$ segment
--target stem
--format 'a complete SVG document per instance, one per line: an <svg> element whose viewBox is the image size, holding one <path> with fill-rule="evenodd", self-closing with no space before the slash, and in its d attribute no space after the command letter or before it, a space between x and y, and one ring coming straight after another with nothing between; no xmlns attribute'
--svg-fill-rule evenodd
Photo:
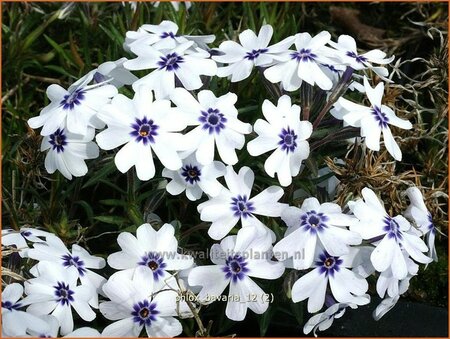
<svg viewBox="0 0 450 339"><path fill-rule="evenodd" d="M318 115L316 119L313 124L313 129L316 129L325 115L330 109L335 102L344 94L348 87L354 70L350 67L347 67L344 73L334 88L327 102Z"/></svg>
<svg viewBox="0 0 450 339"><path fill-rule="evenodd" d="M192 304L192 302L188 299L190 298L184 298L184 300L188 306L193 315L196 322L199 328L198 334L199 333L201 337L208 337L209 330L211 326L209 323L208 328L208 329L205 328L200 318L196 309ZM176 277L177 284L181 293L185 295L189 293L191 291L187 290L182 290L182 289L179 282L178 277Z"/></svg>
<svg viewBox="0 0 450 339"><path fill-rule="evenodd" d="M352 126L348 126L346 127L345 127L341 130L333 134L331 134L312 144L311 145L311 152L321 146L334 140L342 139L346 139L352 137L353 137L352 133L359 131L359 128L351 127Z"/></svg>

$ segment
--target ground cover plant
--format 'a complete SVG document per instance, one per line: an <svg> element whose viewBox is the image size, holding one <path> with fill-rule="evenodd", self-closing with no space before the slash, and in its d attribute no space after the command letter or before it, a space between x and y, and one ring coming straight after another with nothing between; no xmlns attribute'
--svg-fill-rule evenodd
<svg viewBox="0 0 450 339"><path fill-rule="evenodd" d="M400 298L447 307L447 131L448 98L447 7L442 4L342 4L338 6L322 3L162 3L3 3L2 118L2 315L4 336L186 336L265 335L285 326L291 335L320 334L340 318L370 303L375 304L372 322L394 311Z"/></svg>

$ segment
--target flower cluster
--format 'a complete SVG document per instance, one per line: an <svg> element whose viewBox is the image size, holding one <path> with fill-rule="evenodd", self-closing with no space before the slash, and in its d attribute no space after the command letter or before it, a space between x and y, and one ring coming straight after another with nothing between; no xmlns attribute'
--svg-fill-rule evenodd
<svg viewBox="0 0 450 339"><path fill-rule="evenodd" d="M121 232L116 240L121 250L108 256L106 261L74 243L70 251L61 239L51 233L31 228L22 228L20 232L2 231L3 245L18 252L21 257L36 261L30 272L34 277L21 284L11 284L4 289L2 300L3 334L7 336L99 336L99 332L91 328L74 329L73 309L83 321L91 322L99 313L112 322L102 330L101 336L138 337L144 331L150 337L174 337L184 332L180 319L197 316L200 306L226 300L225 316L234 321L244 321L248 309L260 315L269 309L272 296L263 290L265 280L277 280L288 270L301 271L300 277L289 287L288 296L294 302L307 301L307 312L315 313L304 326L304 333L325 329L349 307L353 309L370 302L368 276L377 277L376 291L383 300L374 312L374 318L379 319L392 308L418 271L419 264L427 264L437 259L434 243L436 231L419 189L411 186L406 193L412 203L402 215L389 215L375 192L367 187L362 190L361 196L342 206L307 196L299 206L289 201L291 189L314 151L310 144L325 115L357 130L368 149L379 151L381 133L387 151L398 161L403 156L389 126L410 130L413 124L396 116L393 109L383 103L384 81L389 82L387 66L393 59L379 49L359 54L354 38L342 34L335 43L326 30L317 34L299 33L272 44L273 28L269 25L262 26L258 34L248 29L239 34L239 41L223 41L216 49L208 46L216 40L214 36L181 35L175 22L164 21L157 25L144 25L136 31L127 32L124 47L135 58L103 63L66 89L52 84L46 91L51 103L27 123L33 128L42 128L42 151L46 151L45 168L50 174L57 170L68 179L85 175L89 171L85 161L114 150L114 164L124 174L134 167L138 178L145 182L155 177L165 181L165 190L172 195L185 194L190 201L202 200L196 206L201 220L209 225L207 234L215 242L209 250L212 265L203 265L180 251L174 227L167 223L158 228L146 223L137 227L136 234ZM239 93L218 93L205 89L213 77L222 77L236 83L249 77L255 67L259 75L278 96L276 102L266 99L261 103L261 114L253 121L247 121L239 112ZM314 89L327 101L312 121L308 105L297 104L296 93ZM364 106L343 97L348 87L366 94L370 106ZM239 155L246 152L252 157L266 157L262 168L241 166ZM107 277L95 272L104 268L106 264L118 271ZM271 178L255 184L255 171L267 174ZM373 71L382 80L373 88L369 80ZM125 85L134 93L131 98L117 91ZM287 226L284 233L274 232L273 223ZM131 71L148 72L139 79ZM196 303L189 302L187 296L195 296ZM266 182L280 184L263 187Z"/></svg>

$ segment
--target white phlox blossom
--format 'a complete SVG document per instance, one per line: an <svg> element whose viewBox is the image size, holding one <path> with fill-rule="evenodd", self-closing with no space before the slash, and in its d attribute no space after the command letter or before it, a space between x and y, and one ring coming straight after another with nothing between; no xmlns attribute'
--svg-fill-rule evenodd
<svg viewBox="0 0 450 339"><path fill-rule="evenodd" d="M255 215L275 217L279 217L287 205L278 202L284 193L283 189L277 186L271 186L255 196L251 198L251 193L254 181L254 172L248 167L242 167L237 174L230 165L225 175L225 180L228 188L223 188L218 196L211 198L207 201L198 205L201 220L211 222L211 226L208 231L209 236L215 240L219 240L226 236L237 223L241 221L243 227L251 227L260 230L268 229L261 222L256 219ZM269 232L274 236L273 232Z"/></svg>
<svg viewBox="0 0 450 339"><path fill-rule="evenodd" d="M117 93L116 87L104 82L96 84L88 85L94 78L95 69L74 83L66 90L59 85L53 84L48 87L46 93L51 103L42 110L39 116L28 119L29 126L35 129L42 126L41 135L48 136L56 131L66 127L69 132L84 136L88 134L88 128L92 127L100 129L104 127L104 123L98 119L97 115L98 111L114 97Z"/></svg>
<svg viewBox="0 0 450 339"><path fill-rule="evenodd" d="M28 253L29 247L28 242L34 243L37 242L44 242L46 237L52 233L47 232L39 229L27 227L21 227L19 231L17 231L10 229L3 229L1 232L1 242L2 246L10 246L16 248L20 256L24 258L28 257Z"/></svg>
<svg viewBox="0 0 450 339"><path fill-rule="evenodd" d="M211 260L215 265L210 265L194 267L189 274L188 281L190 285L203 286L197 297L203 304L209 304L216 300L227 300L226 313L227 318L236 321L244 320L248 308L260 315L268 309L270 299L252 278L268 279L270 280L279 278L284 273L284 267L282 263L270 260L272 256L271 249L271 237L269 232L256 233L250 228L242 228L236 236L229 236L223 239L220 244L213 245L211 249ZM228 285L229 291L228 297L220 297Z"/></svg>

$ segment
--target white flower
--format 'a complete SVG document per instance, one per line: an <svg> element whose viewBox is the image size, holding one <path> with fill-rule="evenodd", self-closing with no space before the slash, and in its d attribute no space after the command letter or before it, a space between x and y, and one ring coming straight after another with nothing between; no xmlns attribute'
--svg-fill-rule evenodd
<svg viewBox="0 0 450 339"><path fill-rule="evenodd" d="M287 51L294 41L295 37L289 37L274 45L268 46L273 34L273 28L269 25L263 25L260 30L257 37L252 30L248 29L239 34L239 40L241 44L233 41L225 41L221 43L218 49L220 54L211 58L217 62L230 64L228 66L219 68L217 74L220 77L225 77L231 75L231 82L237 82L246 79L251 73L254 66L258 66L265 67L269 65L277 58L277 54Z"/></svg>
<svg viewBox="0 0 450 339"><path fill-rule="evenodd" d="M18 252L21 257L27 257L29 248L27 241L34 243L35 242L44 242L46 237L52 233L41 230L33 228L26 227L22 227L19 231L15 231L11 229L5 229L1 231L1 240L2 246L14 246L17 248Z"/></svg>
<svg viewBox="0 0 450 339"><path fill-rule="evenodd" d="M323 31L312 38L309 33L303 33L295 35L295 41L296 51L289 51L289 54L285 56L285 61L277 63L264 71L265 77L273 83L281 82L283 88L287 91L294 91L300 88L303 80L311 85L317 84L322 90L330 90L333 84L331 80L320 68L320 64L333 64L332 60L328 58L329 48L324 46L330 41L331 36L329 32Z"/></svg>
<svg viewBox="0 0 450 339"><path fill-rule="evenodd" d="M94 290L93 298L89 300L89 304L94 307L98 307L98 298L97 293L101 292L101 286L107 280L89 269L100 269L104 268L106 264L103 258L91 255L83 248L76 244L72 244L72 251L69 251L62 241L55 235L48 235L45 243L35 243L33 248L29 250L29 257L36 260L43 261L48 261L54 263L64 268L73 267L77 268L78 276L82 285L86 285ZM29 270L33 275L37 266Z"/></svg>
<svg viewBox="0 0 450 339"><path fill-rule="evenodd" d="M45 167L48 173L52 174L58 169L63 176L70 180L72 179L72 176L79 177L83 176L87 173L88 169L85 163L85 159L93 159L98 157L99 153L99 148L92 140L96 131L90 127L86 130L84 135L74 134L64 128L55 130L53 133L43 138L41 146L41 151L48 151L45 160Z"/></svg>
<svg viewBox="0 0 450 339"><path fill-rule="evenodd" d="M212 43L215 39L215 35L199 36L181 35L177 34L178 30L178 26L176 23L169 21L163 21L158 25L143 24L137 31L127 31L124 46L124 50L131 51L133 47L140 45L147 45L159 50L173 49L179 45L188 42L194 42L191 48L193 51L197 47L206 50L208 49L207 44Z"/></svg>
<svg viewBox="0 0 450 339"><path fill-rule="evenodd" d="M51 315L42 315L38 317L41 321L43 321L47 324L48 330L27 330L27 334L32 337L47 338L58 338L58 331L60 326L57 318ZM92 337L101 337L100 333L95 329L88 327L82 327L71 332L62 337L72 338L77 337L85 338Z"/></svg>
<svg viewBox="0 0 450 339"><path fill-rule="evenodd" d="M176 271L188 268L193 265L193 258L188 255L177 254L178 242L174 235L175 231L173 226L169 224L165 224L156 232L150 224L143 224L136 229L136 237L126 231L119 234L117 241L122 250L108 256L107 261L110 266L116 269L132 271L139 267L144 267L148 272L153 274L155 281L163 280L169 275L166 271Z"/></svg>
<svg viewBox="0 0 450 339"><path fill-rule="evenodd" d="M112 275L108 281L103 287L104 292L111 301L106 301L100 304L100 311L106 318L115 322L107 326L102 332L102 336L107 337L139 337L144 326L148 337L174 337L182 333L182 327L179 321L172 316L177 316L177 301L176 303L177 292L168 290L158 292L154 287L153 275L141 267L132 272L118 272Z"/></svg>
<svg viewBox="0 0 450 339"><path fill-rule="evenodd" d="M390 268L380 273L377 281L376 288L378 295L384 299L386 292L389 297L394 297L402 294L406 292L409 286L409 280L418 273L419 266L411 260L406 252L402 250L402 255L404 256L407 266L407 270L408 274L406 278L400 280L393 276L392 268Z"/></svg>
<svg viewBox="0 0 450 339"><path fill-rule="evenodd" d="M172 108L168 100L153 100L152 92L146 87L142 86L138 90L132 100L120 94L115 97L110 104L106 105L103 110L99 113L99 117L106 122L108 128L97 135L96 140L101 149L110 150L125 144L115 156L115 163L118 169L123 173L127 172L132 166L136 166L137 177L141 180L149 180L155 176L155 167L152 154L152 149L164 166L172 170L178 170L183 165L176 151L180 144L180 134L174 133L183 130L186 126L185 120L177 109Z"/></svg>
<svg viewBox="0 0 450 339"><path fill-rule="evenodd" d="M414 221L419 228L422 233L427 236L427 243L429 250L429 255L433 260L438 261L435 245L436 228L434 225L431 214L426 207L424 201L422 194L417 187L411 187L406 190L406 193L409 198L411 203L405 212L405 216L410 219Z"/></svg>
<svg viewBox="0 0 450 339"><path fill-rule="evenodd" d="M47 95L51 103L42 110L39 116L28 119L29 126L35 129L43 126L41 135L47 136L53 133L57 130L67 126L68 131L75 134L86 135L89 127L99 128L103 128L104 124L96 117L97 112L117 94L117 88L106 83L87 85L92 81L96 70L90 72L70 86L68 91L56 84L50 85L47 89Z"/></svg>
<svg viewBox="0 0 450 339"><path fill-rule="evenodd" d="M21 301L26 305L29 304L27 311L36 315L44 315L50 313L57 318L61 327L61 334L65 335L73 331L74 321L73 323L72 306L80 317L86 321L92 321L96 316L95 312L89 306L88 301L92 299L95 292L90 288L86 286L77 286L78 272L75 267L64 268L49 262L42 261L38 264L37 269L38 277L30 279L25 282L25 292L28 296Z"/></svg>
<svg viewBox="0 0 450 339"><path fill-rule="evenodd" d="M249 134L252 129L250 124L241 122L237 117L238 112L235 106L238 97L233 93L228 93L217 98L214 93L208 90L203 90L198 93L198 101L184 89L176 88L170 98L184 114L190 126L198 126L184 136L184 140L185 148L191 151L195 150L196 160L205 165L212 163L214 156L214 145L216 145L219 155L223 162L230 166L235 164L239 161L234 149L242 149L245 143L245 139L244 134Z"/></svg>
<svg viewBox="0 0 450 339"><path fill-rule="evenodd" d="M155 96L162 99L167 98L175 88L176 78L180 81L182 86L188 90L193 90L198 89L204 85L199 75L214 76L217 72L217 66L215 62L209 58L209 53L198 48L194 51L188 49L193 46L193 42L187 42L168 50L166 49L161 51L154 48L155 47L140 44L132 47L131 49L137 56L137 58L124 62L124 66L130 70L137 70L154 69L152 72L138 80L132 86L136 90L138 86L145 84L155 91Z"/></svg>
<svg viewBox="0 0 450 339"><path fill-rule="evenodd" d="M288 207L282 212L281 217L288 227L285 237L274 246L274 252L285 255L283 259L292 258L294 269L306 269L312 266L315 252L317 246L323 246L328 253L333 256L340 256L349 253L349 245L357 245L361 243L362 239L358 233L349 231L345 226L351 225L356 219L348 215L343 214L339 205L332 203L326 203L320 204L316 198L309 198L304 200L301 208L293 207Z"/></svg>
<svg viewBox="0 0 450 339"><path fill-rule="evenodd" d="M216 37L213 35L181 35L177 34L178 30L178 25L172 21L164 20L158 25L152 25L146 24L139 27L137 31L127 31L123 46L126 51L130 52L132 47L140 45L144 45L151 46L158 50L163 50L172 49L186 42L194 42L191 48L193 50L198 47L201 49L208 50L208 44L214 41Z"/></svg>
<svg viewBox="0 0 450 339"><path fill-rule="evenodd" d="M24 305L20 300L23 294L23 287L18 283L13 283L6 286L2 292L1 298L2 314L2 334L7 337L20 336L25 336L26 332L31 331L39 331L43 332L47 331L49 327L46 322L31 314L20 310Z"/></svg>
<svg viewBox="0 0 450 339"><path fill-rule="evenodd" d="M433 260L426 256L421 252L426 252L428 249L424 242L415 234L410 232L411 225L403 216L399 215L392 218L387 214L383 205L373 191L368 188L363 188L362 193L364 200L360 199L355 202L349 202L349 206L353 213L359 220L359 222L352 224L350 229L359 233L364 238L376 243L376 247L371 256L371 261L375 269L380 272L386 271L390 267L394 277L400 280L405 278L408 273L407 264L405 257L402 253L402 249L408 253L415 261L422 263L428 263Z"/></svg>
<svg viewBox="0 0 450 339"><path fill-rule="evenodd" d="M222 240L220 244L213 245L211 249L211 259L214 265L194 267L190 273L188 280L190 285L201 285L202 289L197 296L203 303L208 304L216 300L227 300L226 315L230 320L239 321L244 319L248 308L258 314L264 313L269 305L268 295L249 277L265 279L277 279L283 274L284 270L282 263L271 261L271 238L268 232L261 234L255 233L252 228L240 229L237 236L229 236ZM228 298L220 298L227 285L230 285Z"/></svg>
<svg viewBox="0 0 450 339"><path fill-rule="evenodd" d="M390 72L384 67L377 67L372 65L372 63L383 65L391 63L395 57L385 58L387 54L377 49L362 54L358 54L356 42L351 36L345 35L340 35L337 43L329 40L329 44L337 50L337 54L342 63L351 67L355 70L360 70L371 69L385 81Z"/></svg>
<svg viewBox="0 0 450 339"><path fill-rule="evenodd" d="M392 134L388 125L392 125L404 129L411 129L412 125L409 121L398 118L392 109L382 104L382 100L384 89L384 83L380 82L375 88L371 87L366 77L364 77L364 85L371 107L367 107L352 102L342 97L338 99L338 109L343 115L343 120L351 126L357 127L361 127L361 136L365 138L365 142L368 148L375 151L379 151L380 147L380 136L382 132L385 146L388 151L396 160L400 161L402 157L401 151Z"/></svg>
<svg viewBox="0 0 450 339"><path fill-rule="evenodd" d="M328 282L333 296L339 303L352 303L358 305L363 305L369 303L370 297L365 293L368 289L368 283L364 278L348 269L352 267L352 263L346 255L337 257L319 249L316 252L314 269L297 280L292 287L292 301L297 302L308 299L308 303L307 308L309 313L313 313L319 311L324 305Z"/></svg>
<svg viewBox="0 0 450 339"><path fill-rule="evenodd" d="M127 58L122 58L115 61L110 61L103 63L95 70L94 77L94 81L97 83L101 83L107 81L118 89L124 85L130 85L139 79L129 71L123 67L124 62L128 60Z"/></svg>
<svg viewBox="0 0 450 339"><path fill-rule="evenodd" d="M269 176L274 177L276 172L279 181L282 186L286 186L290 185L292 181L292 177L298 175L302 161L308 158L309 154L309 145L306 140L311 136L312 130L312 124L308 121L300 121L300 107L297 105L291 105L291 97L284 95L279 98L277 106L275 106L268 100L264 101L262 107L263 114L267 121L259 119L255 122L254 129L259 136L247 144L247 149L251 156L258 156L271 150L275 150L266 160L264 166L266 172Z"/></svg>
<svg viewBox="0 0 450 339"><path fill-rule="evenodd" d="M196 160L193 154L182 160L183 164L180 170L176 171L172 171L166 168L163 169L162 176L172 179L166 186L166 190L173 195L177 195L186 190L186 195L190 201L194 201L200 199L203 192L212 197L218 196L223 186L217 181L217 178L223 176L226 172L224 164L218 161L215 161L208 165L202 165Z"/></svg>
<svg viewBox="0 0 450 339"><path fill-rule="evenodd" d="M315 337L317 337L316 330L324 331L331 327L333 323L334 319L341 318L344 314L347 307L351 307L352 309L356 309L357 305L350 303L335 303L324 311L324 312L316 314L307 321L303 328L304 334L309 334L312 330Z"/></svg>
<svg viewBox="0 0 450 339"><path fill-rule="evenodd" d="M219 240L226 236L237 223L241 221L243 227L253 226L259 229L267 228L255 218L254 214L266 216L278 217L288 205L276 202L283 196L283 189L277 186L271 186L252 198L251 193L254 180L254 172L248 167L242 167L237 175L231 166L228 166L225 180L228 188L223 188L219 195L199 205L197 210L201 213L200 219L204 221L212 222L211 226L208 231L208 233L212 239Z"/></svg>

